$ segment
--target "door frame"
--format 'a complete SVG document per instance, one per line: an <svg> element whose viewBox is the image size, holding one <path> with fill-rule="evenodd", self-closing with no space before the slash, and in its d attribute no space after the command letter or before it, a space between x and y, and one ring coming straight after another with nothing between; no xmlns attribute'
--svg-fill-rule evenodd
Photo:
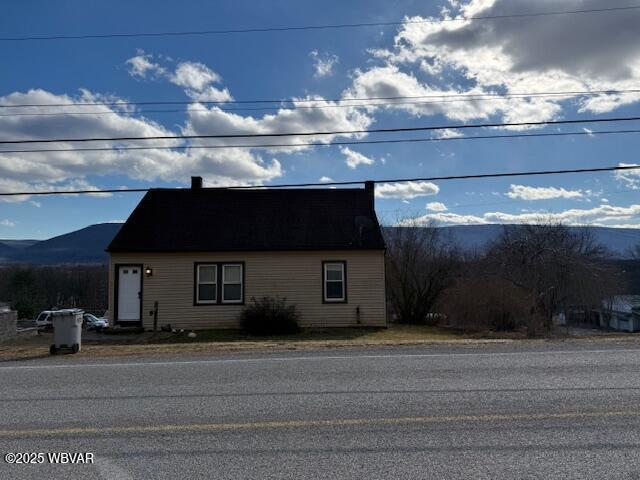
<svg viewBox="0 0 640 480"><path fill-rule="evenodd" d="M144 292L143 288L144 284L143 279L143 264L129 263L116 263L114 266L114 314L113 316L114 324L121 323L128 325L137 325L142 326L143 315L142 317L143 309L143 296ZM138 267L140 270L140 277L139 320L137 321L131 321L125 320L120 322L118 318L119 283L119 273L120 267Z"/></svg>

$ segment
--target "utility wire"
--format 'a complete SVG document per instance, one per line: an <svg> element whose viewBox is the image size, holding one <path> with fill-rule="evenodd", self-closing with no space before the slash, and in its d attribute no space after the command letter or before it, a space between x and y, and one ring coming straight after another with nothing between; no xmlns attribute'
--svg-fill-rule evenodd
<svg viewBox="0 0 640 480"><path fill-rule="evenodd" d="M503 139L547 137L586 136L640 133L640 129L629 129L627 130L610 130L562 132L538 133L526 134L526 133L495 135L467 136L440 138L420 138L350 141L337 141L325 143L318 142L300 143L258 144L210 145L149 146L125 147L68 148L60 149L0 150L0 154L46 153L61 152L91 152L112 151L117 153L132 150L182 150L252 148L263 148L320 147L380 144L415 143L472 140Z"/></svg>
<svg viewBox="0 0 640 480"><path fill-rule="evenodd" d="M275 137L318 136L331 135L348 135L382 133L398 133L422 131L433 131L455 129L496 128L558 125L639 121L640 117L618 117L544 121L497 123L466 124L435 126L368 129L306 132L272 133L236 134L194 135L163 135L140 137L109 137L44 139L0 140L0 145L11 144L56 143L70 143L104 141L177 140L204 139L256 138Z"/></svg>
<svg viewBox="0 0 640 480"><path fill-rule="evenodd" d="M446 100L422 101L404 101L363 103L355 104L343 103L324 105L305 105L287 106L230 108L223 106L218 106L223 112L252 111L271 111L346 108L362 108L394 106L416 106L435 105L452 103L469 102L506 101L515 98L542 98L564 96L569 98L577 96L592 96L604 94L612 94L611 91L585 91L585 92L534 94L507 94L499 96L492 95L484 98L477 97ZM76 116L81 115L126 115L154 113L171 113L212 112L206 108L183 108L181 109L150 109L127 112L114 110L89 112L77 111L21 113L12 113L0 114L0 117ZM615 94L628 93L640 93L640 89L636 90L617 90ZM185 104L192 105L202 102L186 102ZM86 104L75 104L74 106L82 107Z"/></svg>
<svg viewBox="0 0 640 480"><path fill-rule="evenodd" d="M320 183L300 183L265 185L238 185L223 187L216 187L206 188L210 190L233 190L291 188L316 187L339 186L359 185L369 181L375 184L402 183L411 182L442 181L479 179L512 177L586 173L608 172L612 171L639 170L640 166L611 166L605 167L553 170L509 172L463 175L404 178L369 180L339 181ZM188 191L188 188L125 188L123 189L108 189L53 191L0 192L0 196L50 195L70 195L89 194L146 192L152 190L181 190Z"/></svg>
<svg viewBox="0 0 640 480"><path fill-rule="evenodd" d="M560 10L554 11L482 16L435 19L382 22L368 22L299 26L265 27L237 29L171 31L96 34L24 36L16 37L0 37L0 42L33 41L96 39L146 37L167 37L238 34L249 34L273 32L283 32L317 30L327 30L355 28L400 26L410 24L437 24L453 22L496 20L533 17L541 17L563 15L586 14L614 12L622 12L639 9L639 5L593 9L571 10Z"/></svg>
<svg viewBox="0 0 640 480"><path fill-rule="evenodd" d="M451 94L433 94L406 96L349 97L326 99L270 99L205 101L183 100L153 101L127 101L68 103L28 104L0 104L0 108L44 108L102 106L111 107L134 106L163 105L190 105L197 103L204 105L262 104L295 104L297 108L303 108L296 104L307 103L365 101L386 101L432 99L468 99L469 101L478 100L543 97L593 95L617 95L627 93L640 93L640 89L611 89L605 90L570 91L548 92L481 93L473 94L469 93ZM345 108L351 106L360 106L341 103ZM328 105L320 105L316 107L328 107Z"/></svg>

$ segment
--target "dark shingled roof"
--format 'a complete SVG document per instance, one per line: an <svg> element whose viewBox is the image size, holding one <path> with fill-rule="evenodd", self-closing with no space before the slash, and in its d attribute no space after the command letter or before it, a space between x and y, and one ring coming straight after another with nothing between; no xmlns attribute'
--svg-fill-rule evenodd
<svg viewBox="0 0 640 480"><path fill-rule="evenodd" d="M151 189L144 197L106 249L110 252L175 252L301 250L368 249L384 249L385 245L373 206L373 184L363 189L257 189L253 190L195 189Z"/></svg>

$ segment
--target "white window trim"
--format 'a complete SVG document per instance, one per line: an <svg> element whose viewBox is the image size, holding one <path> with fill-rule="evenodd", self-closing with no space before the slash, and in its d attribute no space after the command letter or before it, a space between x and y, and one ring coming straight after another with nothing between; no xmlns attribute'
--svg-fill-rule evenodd
<svg viewBox="0 0 640 480"><path fill-rule="evenodd" d="M214 304L218 303L218 281L217 283L218 275L218 265L214 263L212 264L197 264L197 273L196 296L196 304ZM202 285L216 285L214 290L215 294L215 299L211 300L200 300L200 291L199 286ZM201 267L214 267L215 269L214 281L200 282L200 271Z"/></svg>
<svg viewBox="0 0 640 480"><path fill-rule="evenodd" d="M346 302L346 293L345 270L345 263L341 262L325 262L324 265L323 291L324 297L324 301L328 303L333 302ZM329 298L327 288L329 282L334 283L342 283L342 296L339 298L334 298L336 297ZM341 270L341 280L328 280L328 266L339 265Z"/></svg>
<svg viewBox="0 0 640 480"><path fill-rule="evenodd" d="M228 263L221 265L222 271L222 280L221 303L226 304L239 304L243 303L244 297L244 281L243 263ZM240 285L240 292L241 294L239 300L227 300L224 298L225 292L225 285ZM229 282L225 280L225 268L226 266L240 267L240 280L238 281Z"/></svg>

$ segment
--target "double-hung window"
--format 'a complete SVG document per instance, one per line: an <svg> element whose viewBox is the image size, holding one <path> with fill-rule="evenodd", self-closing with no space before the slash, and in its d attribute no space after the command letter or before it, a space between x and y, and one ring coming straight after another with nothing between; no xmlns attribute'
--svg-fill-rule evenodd
<svg viewBox="0 0 640 480"><path fill-rule="evenodd" d="M222 264L222 303L242 303L243 297L242 278L243 280L242 264Z"/></svg>
<svg viewBox="0 0 640 480"><path fill-rule="evenodd" d="M198 264L196 267L196 304L213 304L217 303L217 297L218 283L217 279L218 275L218 268L217 264Z"/></svg>
<svg viewBox="0 0 640 480"><path fill-rule="evenodd" d="M342 261L323 262L323 301L329 303L335 303L346 302L347 297L346 292L346 262Z"/></svg>
<svg viewBox="0 0 640 480"><path fill-rule="evenodd" d="M215 263L195 263L194 304L199 305L224 304L243 303L244 297L244 286L243 263L237 262L219 262Z"/></svg>

